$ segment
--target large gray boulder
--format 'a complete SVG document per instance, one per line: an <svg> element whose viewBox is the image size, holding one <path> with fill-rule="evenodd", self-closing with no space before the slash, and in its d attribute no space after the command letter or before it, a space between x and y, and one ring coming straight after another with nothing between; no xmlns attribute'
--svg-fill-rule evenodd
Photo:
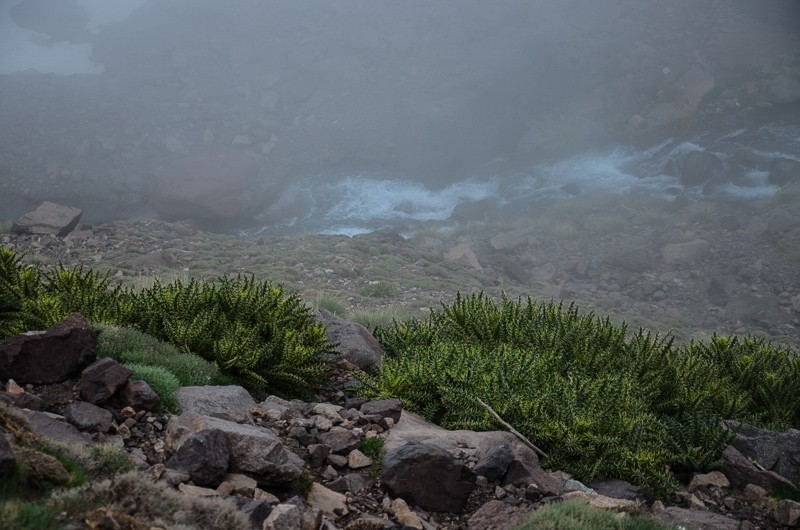
<svg viewBox="0 0 800 530"><path fill-rule="evenodd" d="M278 437L270 431L253 425L244 425L218 418L188 412L172 418L168 424L165 445L168 451L178 451L188 438L202 430L217 429L225 433L230 451L230 468L232 472L246 474L257 480L261 486L286 486L298 479L304 470L304 461L284 445Z"/></svg>
<svg viewBox="0 0 800 530"><path fill-rule="evenodd" d="M18 234L52 235L63 237L69 234L77 226L83 210L46 201L35 210L25 214L15 220L11 229L13 233Z"/></svg>
<svg viewBox="0 0 800 530"><path fill-rule="evenodd" d="M448 430L431 423L415 413L403 410L400 420L387 434L384 448L387 453L410 442L418 442L436 446L452 454L462 454L479 460L497 451L497 446L506 445L511 448L514 456L501 479L503 484L532 485L542 496L561 494L562 484L540 467L537 453L509 432L503 431L476 432L467 430Z"/></svg>
<svg viewBox="0 0 800 530"><path fill-rule="evenodd" d="M745 456L733 446L728 446L723 452L721 456L722 463L721 470L728 479L733 487L743 489L749 484L753 484L761 487L769 491L780 489L788 491L797 491L797 488L786 478L772 471L761 469L757 467Z"/></svg>
<svg viewBox="0 0 800 530"><path fill-rule="evenodd" d="M732 444L737 449L745 456L754 461L764 468L774 472L784 477L800 488L800 431L792 429L782 432L771 431L732 421L727 421L725 426L738 432Z"/></svg>
<svg viewBox="0 0 800 530"><path fill-rule="evenodd" d="M324 309L318 309L315 313L316 319L326 328L326 337L336 346L336 350L340 353L336 360L345 359L365 372L372 372L382 362L384 351L380 344L364 326L338 317Z"/></svg>
<svg viewBox="0 0 800 530"><path fill-rule="evenodd" d="M32 332L16 335L0 342L0 379L5 380L12 379L21 384L49 384L62 382L71 377L79 374L84 368L95 360L97 342L96 335L82 316L75 314L44 332Z"/></svg>
<svg viewBox="0 0 800 530"><path fill-rule="evenodd" d="M414 442L387 452L383 459L381 481L392 496L402 498L412 504L428 510L455 512L461 512L475 487L476 475L463 463L458 461L450 453L436 446Z"/></svg>
<svg viewBox="0 0 800 530"><path fill-rule="evenodd" d="M228 386L190 386L180 388L176 393L177 402L182 412L193 412L200 415L220 417L236 421L244 420L249 423L253 422L249 411L258 405L247 390L240 386L230 385Z"/></svg>

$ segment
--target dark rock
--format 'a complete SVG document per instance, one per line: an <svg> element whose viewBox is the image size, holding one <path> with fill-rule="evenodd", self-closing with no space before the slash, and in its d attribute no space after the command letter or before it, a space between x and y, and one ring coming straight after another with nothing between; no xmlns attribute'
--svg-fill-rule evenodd
<svg viewBox="0 0 800 530"><path fill-rule="evenodd" d="M800 178L800 162L792 159L778 157L772 160L769 167L769 173L768 180L770 184L780 186L788 184L794 180Z"/></svg>
<svg viewBox="0 0 800 530"><path fill-rule="evenodd" d="M261 499L255 500L236 495L227 497L236 504L238 511L244 513L249 516L253 529L260 529L264 527L264 522L278 503L277 499L273 500Z"/></svg>
<svg viewBox="0 0 800 530"><path fill-rule="evenodd" d="M399 399L393 398L392 399L380 400L367 402L361 405L360 412L372 422L380 424L385 429L389 428L384 419L391 418L395 425L400 420L402 409L402 405Z"/></svg>
<svg viewBox="0 0 800 530"><path fill-rule="evenodd" d="M320 442L330 448L332 453L341 454L345 454L359 447L361 439L348 429L337 426L331 428L328 432L319 435Z"/></svg>
<svg viewBox="0 0 800 530"><path fill-rule="evenodd" d="M800 431L792 429L782 432L771 431L732 421L727 421L725 426L737 432L736 438L731 444L745 456L766 469L772 471L793 482L796 486L800 486Z"/></svg>
<svg viewBox="0 0 800 530"><path fill-rule="evenodd" d="M45 406L44 401L38 396L29 392L16 393L0 392L0 402L17 408L35 410L44 410Z"/></svg>
<svg viewBox="0 0 800 530"><path fill-rule="evenodd" d="M3 432L0 430L0 477L4 476L14 469L16 463L16 459L10 445Z"/></svg>
<svg viewBox="0 0 800 530"><path fill-rule="evenodd" d="M369 488L371 484L371 480L364 475L357 473L350 473L335 480L326 486L333 491L340 493L346 493L348 492L357 493Z"/></svg>
<svg viewBox="0 0 800 530"><path fill-rule="evenodd" d="M412 504L428 510L456 512L461 512L474 488L476 476L470 469L447 452L435 446L422 443L409 443L401 447L387 452L383 459L382 472L382 482L393 497L400 497Z"/></svg>
<svg viewBox="0 0 800 530"><path fill-rule="evenodd" d="M192 481L198 486L215 487L222 481L228 469L230 457L230 452L225 434L220 429L209 429L198 432L186 439L169 462L169 467L188 473Z"/></svg>
<svg viewBox="0 0 800 530"><path fill-rule="evenodd" d="M484 454L478 462L473 470L476 474L486 477L490 482L501 478L506 472L511 463L516 459L512 448L504 443L493 447Z"/></svg>
<svg viewBox="0 0 800 530"><path fill-rule="evenodd" d="M340 353L335 360L345 359L367 373L372 372L382 361L384 354L384 350L378 342L364 326L338 317L323 309L317 309L315 313L316 318L326 329L326 336L330 342L336 345L336 350Z"/></svg>
<svg viewBox="0 0 800 530"><path fill-rule="evenodd" d="M113 415L109 411L87 402L80 401L67 405L64 410L64 415L71 424L84 431L96 431L104 433L110 429L113 419Z"/></svg>
<svg viewBox="0 0 800 530"><path fill-rule="evenodd" d="M161 402L160 398L145 381L129 381L114 396L113 401L118 408L123 408L128 406L136 410L154 411L158 408Z"/></svg>
<svg viewBox="0 0 800 530"><path fill-rule="evenodd" d="M598 494L611 498L636 501L647 498L646 492L641 488L623 480L616 479L593 480L589 485Z"/></svg>
<svg viewBox="0 0 800 530"><path fill-rule="evenodd" d="M687 186L698 186L710 181L716 181L720 179L724 170L723 162L715 155L706 151L691 151L684 156L679 162L680 170L680 179L683 184Z"/></svg>
<svg viewBox="0 0 800 530"><path fill-rule="evenodd" d="M109 357L105 357L96 361L82 371L81 375L80 390L80 395L82 399L93 404L101 404L107 401L122 387L126 384L131 375L131 371L121 365L115 360Z"/></svg>
<svg viewBox="0 0 800 530"><path fill-rule="evenodd" d="M531 511L531 507L515 507L498 500L491 500L479 508L469 519L467 523L468 530L510 530L516 528L522 524Z"/></svg>
<svg viewBox="0 0 800 530"><path fill-rule="evenodd" d="M175 396L182 412L193 412L201 415L221 417L232 421L254 423L249 411L257 405L247 390L240 386L232 385L228 386L192 386L179 388Z"/></svg>
<svg viewBox="0 0 800 530"><path fill-rule="evenodd" d="M219 429L226 435L230 452L230 467L233 472L246 474L256 479L260 485L287 486L300 477L304 470L304 461L285 446L275 434L268 430L253 425L241 424L208 416L201 416L195 413L184 413L180 416L172 417L168 423L165 444L167 450L177 451L186 440L194 434L207 429Z"/></svg>
<svg viewBox="0 0 800 530"><path fill-rule="evenodd" d="M321 467L330 453L330 447L322 444L309 444L307 448L309 455L310 460L310 464L315 468Z"/></svg>
<svg viewBox="0 0 800 530"><path fill-rule="evenodd" d="M528 284L531 279L531 274L530 270L517 261L512 259L502 259L502 265L503 271L507 274L510 279L522 284Z"/></svg>
<svg viewBox="0 0 800 530"><path fill-rule="evenodd" d="M732 486L739 489L743 489L749 484L760 486L769 491L780 489L798 492L797 488L787 479L772 471L766 471L758 468L753 464L740 452L733 446L728 446L723 452L721 456L722 462L721 471L729 480Z"/></svg>
<svg viewBox="0 0 800 530"><path fill-rule="evenodd" d="M326 459L328 463L335 467L340 468L347 466L348 460L346 456L334 454L329 454Z"/></svg>
<svg viewBox="0 0 800 530"><path fill-rule="evenodd" d="M63 237L69 234L77 225L82 214L82 210L45 201L36 210L27 213L15 220L11 229L14 234L34 234L43 235L48 234Z"/></svg>
<svg viewBox="0 0 800 530"><path fill-rule="evenodd" d="M75 375L96 359L96 335L82 316L75 314L44 332L20 334L0 342L0 379L12 379L21 384L49 384L61 382Z"/></svg>

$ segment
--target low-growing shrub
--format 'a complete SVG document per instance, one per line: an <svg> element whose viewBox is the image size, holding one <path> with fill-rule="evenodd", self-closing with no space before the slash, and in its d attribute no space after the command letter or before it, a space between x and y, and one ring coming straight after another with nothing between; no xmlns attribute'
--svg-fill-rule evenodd
<svg viewBox="0 0 800 530"><path fill-rule="evenodd" d="M132 363L127 363L123 365L131 371L133 379L145 381L161 399L160 409L176 414L180 412L176 396L177 391L181 386L176 376L171 372L162 367Z"/></svg>
<svg viewBox="0 0 800 530"><path fill-rule="evenodd" d="M96 323L93 327L98 334L98 341L97 352L98 357L110 357L122 364L130 363L157 366L164 368L174 374L181 386L199 386L211 384L219 377L219 371L209 362L195 354L180 351L173 345L150 336L130 327L123 327Z"/></svg>
<svg viewBox="0 0 800 530"><path fill-rule="evenodd" d="M457 296L455 302L429 314L428 319L403 321L375 331L387 354L374 376L361 375L360 394L368 399L399 397L405 406L448 428L491 429L499 427L478 398L548 454L544 465L569 471L585 481L598 477L624 478L662 495L675 486L675 474L713 469L731 436L718 423L722 417L774 428L797 427L800 422L800 360L788 351L757 338L714 338L677 347L669 338L654 336L642 330L629 336L626 326L552 302L516 301L505 298L496 302L482 295Z"/></svg>
<svg viewBox="0 0 800 530"><path fill-rule="evenodd" d="M382 298L393 297L396 293L396 288L390 283L382 281L381 282L369 284L362 288L360 292L361 296L367 297Z"/></svg>
<svg viewBox="0 0 800 530"><path fill-rule="evenodd" d="M518 526L515 530L661 530L675 530L676 527L641 517L632 517L625 514L618 514L610 511L592 507L579 500L556 502L550 503L536 510L522 525Z"/></svg>

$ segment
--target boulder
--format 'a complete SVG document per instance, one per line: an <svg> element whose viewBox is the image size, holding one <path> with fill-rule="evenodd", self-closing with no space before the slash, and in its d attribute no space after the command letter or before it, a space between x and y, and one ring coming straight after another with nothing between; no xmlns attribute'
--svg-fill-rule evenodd
<svg viewBox="0 0 800 530"><path fill-rule="evenodd" d="M634 501L646 499L648 496L645 490L626 481L618 479L596 479L589 484L589 487L598 494L606 497Z"/></svg>
<svg viewBox="0 0 800 530"><path fill-rule="evenodd" d="M277 436L270 431L253 425L245 425L221 419L189 412L171 418L167 426L165 445L168 450L177 451L190 436L203 430L218 429L225 433L230 451L230 467L231 471L249 475L256 479L260 485L270 485L285 486L299 478L304 469L304 463L302 459L286 447Z"/></svg>
<svg viewBox="0 0 800 530"><path fill-rule="evenodd" d="M494 250L500 251L509 250L513 250L521 246L529 245L534 242L533 234L535 230L531 227L525 227L511 231L498 233L490 238L489 243Z"/></svg>
<svg viewBox="0 0 800 530"><path fill-rule="evenodd" d="M570 491L560 496L564 500L580 500L593 507L618 512L632 513L638 510L640 504L635 501L609 497L595 493L588 493L584 491Z"/></svg>
<svg viewBox="0 0 800 530"><path fill-rule="evenodd" d="M333 491L315 482L308 494L306 501L311 508L321 510L324 514L332 519L335 519L348 513L345 495Z"/></svg>
<svg viewBox="0 0 800 530"><path fill-rule="evenodd" d="M44 332L31 332L14 336L0 342L0 380L13 379L21 384L49 384L62 382L75 375L96 359L96 335L82 316L75 314Z"/></svg>
<svg viewBox="0 0 800 530"><path fill-rule="evenodd" d="M80 398L93 404L101 404L107 401L120 389L126 384L132 373L126 368L110 357L106 357L96 361L83 370L81 374L80 393Z"/></svg>
<svg viewBox="0 0 800 530"><path fill-rule="evenodd" d="M474 488L476 477L468 467L454 458L450 453L436 446L423 443L413 442L387 452L383 459L381 481L393 497L402 497L412 504L428 510L456 512L461 512Z"/></svg>
<svg viewBox="0 0 800 530"><path fill-rule="evenodd" d="M298 507L293 504L278 504L272 511L266 519L263 525L263 530L302 530L302 515Z"/></svg>
<svg viewBox="0 0 800 530"><path fill-rule="evenodd" d="M781 157L777 157L770 162L768 180L771 185L784 186L799 178L800 180L800 161Z"/></svg>
<svg viewBox="0 0 800 530"><path fill-rule="evenodd" d="M797 526L800 521L800 503L789 499L783 499L779 501L774 513L774 517L777 522L788 527L792 527Z"/></svg>
<svg viewBox="0 0 800 530"><path fill-rule="evenodd" d="M538 454L509 432L503 431L495 431L477 432L466 430L451 431L433 424L413 412L403 410L400 421L387 434L384 449L387 453L410 442L419 442L436 446L450 453L467 452L476 456L479 460L497 446L505 444L511 448L515 457L503 477L503 484L527 485L532 484L537 496L559 495L563 485L540 467Z"/></svg>
<svg viewBox="0 0 800 530"><path fill-rule="evenodd" d="M230 452L225 434L220 429L208 429L195 433L187 438L168 462L170 468L187 473L196 485L216 488L224 479L228 469L230 457Z"/></svg>
<svg viewBox="0 0 800 530"><path fill-rule="evenodd" d="M782 432L771 431L732 421L726 421L726 426L738 433L731 444L746 457L768 470L772 471L793 482L796 486L800 487L800 431L792 429Z"/></svg>
<svg viewBox="0 0 800 530"><path fill-rule="evenodd" d="M734 294L740 283L734 275L722 275L713 277L710 281L707 291L709 301L716 306L723 307L730 302L732 295Z"/></svg>
<svg viewBox="0 0 800 530"><path fill-rule="evenodd" d="M766 234L769 236L774 236L788 233L797 228L800 227L800 219L798 219L796 215L783 210L778 210L767 222Z"/></svg>
<svg viewBox="0 0 800 530"><path fill-rule="evenodd" d="M324 309L319 309L314 312L317 319L325 328L327 339L334 344L336 349L339 353L335 360L345 359L367 373L372 373L381 362L385 353L380 344L364 326L338 317Z"/></svg>
<svg viewBox="0 0 800 530"><path fill-rule="evenodd" d="M708 72L696 66L694 66L682 74L676 83L676 87L681 94L684 100L691 108L695 109L705 94L714 88L715 84L714 76Z"/></svg>
<svg viewBox="0 0 800 530"><path fill-rule="evenodd" d="M136 410L154 411L158 408L161 402L160 398L146 381L129 381L114 396L114 405L118 408L130 407Z"/></svg>
<svg viewBox="0 0 800 530"><path fill-rule="evenodd" d="M193 386L181 387L176 393L176 399L182 412L192 412L200 415L220 417L234 421L244 421L252 424L252 418L249 411L258 406L247 390L240 386L232 385L229 386Z"/></svg>
<svg viewBox="0 0 800 530"><path fill-rule="evenodd" d="M281 186L275 181L265 186L260 174L258 159L246 152L232 150L191 156L181 159L157 175L149 192L150 203L159 214L172 219L191 219L210 222L228 223L247 219L263 210L268 198L276 196Z"/></svg>
<svg viewBox="0 0 800 530"><path fill-rule="evenodd" d="M498 480L504 476L510 464L514 461L515 457L513 450L506 444L500 444L488 449L477 463L473 470L478 475L484 476L490 481Z"/></svg>
<svg viewBox="0 0 800 530"><path fill-rule="evenodd" d="M482 272L483 268L469 242L461 242L447 251L444 255L445 260L456 262Z"/></svg>
<svg viewBox="0 0 800 530"><path fill-rule="evenodd" d="M91 439L83 434L75 427L71 424L51 414L39 411L33 411L21 409L12 409L27 419L31 428L31 432L38 437L53 440L59 442L70 443L80 445L89 445L93 443Z"/></svg>
<svg viewBox="0 0 800 530"><path fill-rule="evenodd" d="M81 401L77 401L66 406L64 410L64 416L74 426L83 431L95 431L105 433L110 429L113 419L112 413L93 404Z"/></svg>
<svg viewBox="0 0 800 530"><path fill-rule="evenodd" d="M723 452L721 456L722 462L721 471L729 480L732 486L736 488L742 489L751 484L757 485L769 491L777 489L783 489L789 491L798 491L796 487L787 479L772 471L764 470L758 468L733 446L728 446Z"/></svg>
<svg viewBox="0 0 800 530"><path fill-rule="evenodd" d="M330 448L331 452L344 455L359 447L360 443L360 438L354 434L351 430L337 426L332 428L327 432L323 433L318 437L321 443Z"/></svg>
<svg viewBox="0 0 800 530"><path fill-rule="evenodd" d="M46 201L35 210L27 213L16 219L11 228L12 233L19 234L52 235L63 237L69 234L77 226L83 210Z"/></svg>
<svg viewBox="0 0 800 530"><path fill-rule="evenodd" d="M399 399L393 398L389 399L371 401L361 404L360 411L363 416L374 423L380 424L385 430L390 428L385 418L391 418L393 425L399 421L402 413L402 405Z"/></svg>

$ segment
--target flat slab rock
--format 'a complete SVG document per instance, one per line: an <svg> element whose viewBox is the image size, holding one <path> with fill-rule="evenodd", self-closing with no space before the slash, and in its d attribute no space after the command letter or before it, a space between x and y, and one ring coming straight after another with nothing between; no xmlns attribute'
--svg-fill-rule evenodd
<svg viewBox="0 0 800 530"><path fill-rule="evenodd" d="M35 210L25 214L15 220L11 229L12 233L26 235L52 235L63 237L69 234L77 226L83 210L46 201Z"/></svg>

